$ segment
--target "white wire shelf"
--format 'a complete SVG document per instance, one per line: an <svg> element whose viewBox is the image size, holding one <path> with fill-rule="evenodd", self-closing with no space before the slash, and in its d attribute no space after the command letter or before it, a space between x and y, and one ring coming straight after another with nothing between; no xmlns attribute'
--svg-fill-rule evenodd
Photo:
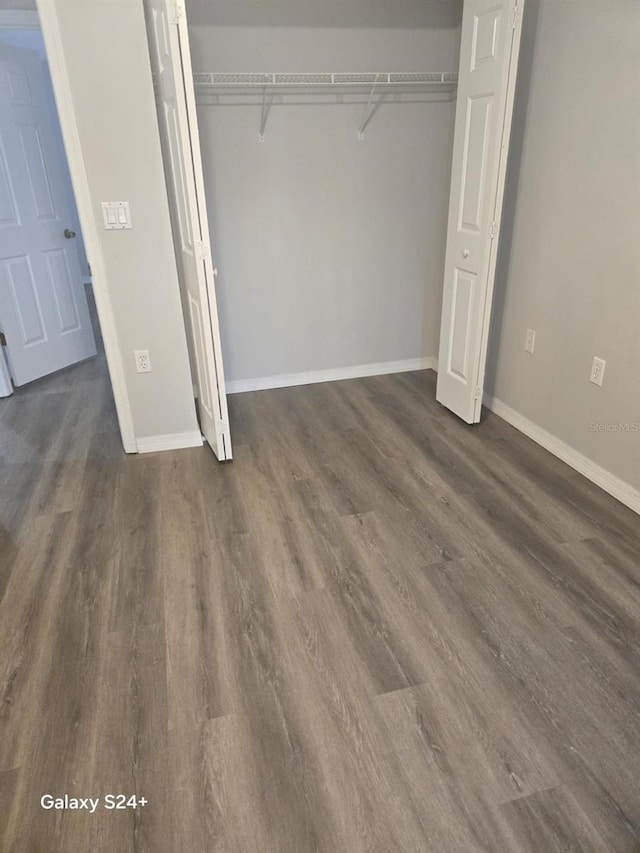
<svg viewBox="0 0 640 853"><path fill-rule="evenodd" d="M440 87L455 88L458 77L457 72L387 72L353 73L336 72L318 73L238 73L198 72L193 75L195 88L202 91L216 89L222 91L256 89L308 89L313 90L337 87L342 89L356 87L365 89L373 86L385 90L389 88L411 90L427 87Z"/></svg>
<svg viewBox="0 0 640 853"><path fill-rule="evenodd" d="M456 95L458 72L440 72L363 72L267 73L194 72L193 79L197 102L205 106L244 106L255 105L261 107L259 138L264 142L265 130L270 110L273 105L333 103L352 104L364 103L365 107L358 128L358 137L363 140L365 130L379 107L386 103L411 103L437 101L451 101Z"/></svg>

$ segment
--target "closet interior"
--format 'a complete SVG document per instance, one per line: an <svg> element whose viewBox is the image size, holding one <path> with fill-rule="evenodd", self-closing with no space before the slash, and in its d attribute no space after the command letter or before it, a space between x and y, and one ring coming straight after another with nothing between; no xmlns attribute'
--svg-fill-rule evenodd
<svg viewBox="0 0 640 853"><path fill-rule="evenodd" d="M480 420L488 338L524 0L466 0L462 3L410 0L363 10L360 0L349 0L338 8L289 7L287 0L267 7L252 0L232 5L194 1L189 17L183 0L145 0L159 121L186 324L203 434L220 459L231 459L226 393L438 366L436 399L469 424Z"/></svg>
<svg viewBox="0 0 640 853"><path fill-rule="evenodd" d="M216 288L227 392L433 366L438 350L462 7L462 0L387 0L373 4L356 0L311 4L186 0L186 11L212 250L217 271Z"/></svg>

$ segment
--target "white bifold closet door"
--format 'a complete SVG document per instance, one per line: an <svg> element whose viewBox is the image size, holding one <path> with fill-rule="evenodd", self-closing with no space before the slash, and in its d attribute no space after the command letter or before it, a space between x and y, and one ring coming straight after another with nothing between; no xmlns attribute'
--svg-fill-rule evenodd
<svg viewBox="0 0 640 853"><path fill-rule="evenodd" d="M523 0L465 0L463 15L445 268L436 399L468 423L478 422L480 417L492 299L521 30Z"/></svg>
<svg viewBox="0 0 640 853"><path fill-rule="evenodd" d="M191 357L196 375L200 425L205 438L220 461L231 460L232 454L215 287L215 272L212 261L193 83L186 15L183 0L144 0L151 60L158 97L158 117L171 214L175 248Z"/></svg>

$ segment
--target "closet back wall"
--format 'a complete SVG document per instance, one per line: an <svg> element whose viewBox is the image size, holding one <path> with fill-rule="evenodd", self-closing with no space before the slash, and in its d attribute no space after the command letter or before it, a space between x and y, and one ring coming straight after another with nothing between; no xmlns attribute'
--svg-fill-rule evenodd
<svg viewBox="0 0 640 853"><path fill-rule="evenodd" d="M410 361L416 366L437 353L450 169L454 102L384 105L376 112L361 142L356 136L364 105L317 104L272 106L263 143L259 141L260 106L199 106L199 120L215 262L219 270L218 294L226 374L231 391L272 384L285 375ZM191 26L190 30L194 71L282 72L345 71L456 71L460 35L453 15L451 27L434 29L349 29Z"/></svg>

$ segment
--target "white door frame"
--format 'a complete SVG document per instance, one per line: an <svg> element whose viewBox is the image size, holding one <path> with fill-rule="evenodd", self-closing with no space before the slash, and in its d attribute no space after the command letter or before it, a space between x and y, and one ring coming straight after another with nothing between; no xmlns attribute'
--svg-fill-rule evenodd
<svg viewBox="0 0 640 853"><path fill-rule="evenodd" d="M130 404L112 304L109 292L107 276L97 223L93 210L88 180L73 103L70 95L69 76L55 6L48 0L37 0L38 12L18 11L0 11L0 27L42 30L65 148L83 236L91 262L93 289L115 404L117 412L123 448L128 453L138 452Z"/></svg>

